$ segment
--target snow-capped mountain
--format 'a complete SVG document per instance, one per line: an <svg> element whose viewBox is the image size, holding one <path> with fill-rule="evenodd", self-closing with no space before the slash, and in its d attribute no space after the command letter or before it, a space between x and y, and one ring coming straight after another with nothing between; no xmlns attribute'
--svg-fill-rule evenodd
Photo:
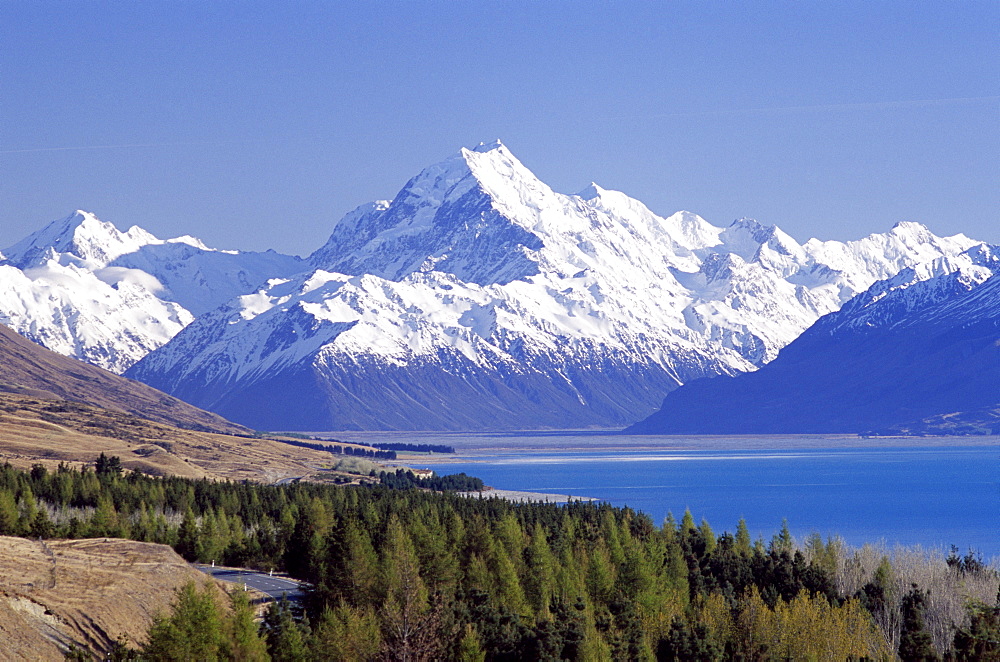
<svg viewBox="0 0 1000 662"><path fill-rule="evenodd" d="M292 274L304 268L301 259L272 253L243 253L210 249L194 238L184 237L164 241L135 226L124 232L86 212L80 211L52 223L2 252L6 259L0 263L0 322L53 351L120 373L150 351L167 342L199 314L215 308L235 296L249 292L272 276Z"/></svg>
<svg viewBox="0 0 1000 662"><path fill-rule="evenodd" d="M667 395L660 410L627 431L641 434L707 434L877 432L1000 432L1000 380L1000 275L998 248L980 244L956 257L942 258L907 269L874 285L835 312L824 317L783 350L775 360L753 373L689 383Z"/></svg>
<svg viewBox="0 0 1000 662"><path fill-rule="evenodd" d="M961 235L941 239L916 223L898 223L890 232L847 243L810 241L802 246L776 228L742 218L723 230L686 211L662 218L636 200L593 184L577 195L562 195L543 184L499 142L461 152L419 173L391 200L360 206L335 225L330 240L310 257L312 269L297 276L272 278L266 286L201 316L170 342L135 365L128 375L242 423L268 429L453 429L605 426L620 425L652 413L669 390L698 377L755 370L813 323L877 281L936 258L955 258L977 243Z"/></svg>

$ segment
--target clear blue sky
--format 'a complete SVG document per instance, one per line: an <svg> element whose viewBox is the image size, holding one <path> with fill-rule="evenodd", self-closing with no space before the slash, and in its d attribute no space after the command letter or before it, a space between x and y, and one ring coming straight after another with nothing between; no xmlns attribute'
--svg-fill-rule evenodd
<svg viewBox="0 0 1000 662"><path fill-rule="evenodd" d="M392 196L418 170L467 146L499 137L537 175L560 192L577 192L592 181L637 197L663 216L685 208L720 226L744 215L781 227L796 238L852 239L887 229L898 220L918 220L939 234L959 233L1000 244L1000 1L950 2L521 2L517 1L365 2L51 2L0 0L0 248L79 207L125 228L135 223L162 237L193 233L213 246L307 254L324 242L336 220L360 203Z"/></svg>

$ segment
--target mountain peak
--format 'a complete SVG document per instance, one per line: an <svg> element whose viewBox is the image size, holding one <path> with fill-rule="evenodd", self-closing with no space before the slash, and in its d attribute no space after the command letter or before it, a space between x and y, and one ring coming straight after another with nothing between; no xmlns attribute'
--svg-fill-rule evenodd
<svg viewBox="0 0 1000 662"><path fill-rule="evenodd" d="M328 242L309 258L317 268L355 275L370 273L392 281L424 269L430 259L436 270L452 273L470 282L483 283L506 282L538 273L538 267L531 254L543 246L536 230L540 210L553 208L555 194L509 152L500 141L469 149L463 148L456 154L423 170L407 182L388 205L361 206L336 224Z"/></svg>
<svg viewBox="0 0 1000 662"><path fill-rule="evenodd" d="M586 187L576 194L576 196L585 200L593 200L599 197L607 191L592 181L589 186Z"/></svg>
<svg viewBox="0 0 1000 662"><path fill-rule="evenodd" d="M27 237L5 251L10 263L23 269L45 260L53 252L63 254L95 266L104 266L120 255L133 251L144 245L159 242L153 235L136 226L123 233L111 223L102 221L93 214L82 210L78 210L66 217L52 222Z"/></svg>
<svg viewBox="0 0 1000 662"><path fill-rule="evenodd" d="M492 151L498 149L505 148L499 138L489 143L481 142L472 151L480 153L484 153Z"/></svg>
<svg viewBox="0 0 1000 662"><path fill-rule="evenodd" d="M894 224L891 229L893 231L899 230L920 231L929 231L929 229L922 223L916 221L902 220L904 221L899 221Z"/></svg>
<svg viewBox="0 0 1000 662"><path fill-rule="evenodd" d="M757 220L751 217L741 217L733 221L730 225L731 228L746 230L755 236L760 236L765 238L761 240L766 240L766 236L770 234L776 228L773 225L767 226L761 223Z"/></svg>

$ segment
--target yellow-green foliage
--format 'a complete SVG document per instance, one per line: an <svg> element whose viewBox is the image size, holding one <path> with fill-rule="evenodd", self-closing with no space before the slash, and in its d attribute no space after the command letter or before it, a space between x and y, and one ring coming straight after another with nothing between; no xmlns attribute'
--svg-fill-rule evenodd
<svg viewBox="0 0 1000 662"><path fill-rule="evenodd" d="M789 602L779 601L772 610L763 600L755 586L740 600L736 619L728 618L720 597L714 596L705 601L703 617L715 630L725 637L738 635L749 651L765 651L774 659L833 661L867 658L876 659L890 659L892 655L887 648L884 639L868 613L856 600L848 600L839 606L833 605L824 597L810 595L804 591Z"/></svg>
<svg viewBox="0 0 1000 662"><path fill-rule="evenodd" d="M364 458L352 457L343 457L334 464L333 470L358 475L368 475L373 471L381 470L381 468L373 462Z"/></svg>

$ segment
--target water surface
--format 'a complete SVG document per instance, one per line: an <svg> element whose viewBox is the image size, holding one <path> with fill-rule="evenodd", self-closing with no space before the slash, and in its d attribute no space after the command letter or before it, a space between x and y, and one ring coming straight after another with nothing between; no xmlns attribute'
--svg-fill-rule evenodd
<svg viewBox="0 0 1000 662"><path fill-rule="evenodd" d="M659 437L610 437L592 434L456 435L352 435L358 441L406 441L449 444L457 448L460 456L441 464L439 456L420 458L409 465L433 467L440 474L466 472L497 488L592 497L645 512L659 524L670 511L678 518L689 508L696 519L706 518L716 532L733 531L739 518L745 518L753 535L769 540L785 518L796 538L816 532L824 536L839 535L852 545L883 540L887 543L946 549L953 544L1000 560L1000 438L932 440L861 440L854 438L793 437L697 438Z"/></svg>

